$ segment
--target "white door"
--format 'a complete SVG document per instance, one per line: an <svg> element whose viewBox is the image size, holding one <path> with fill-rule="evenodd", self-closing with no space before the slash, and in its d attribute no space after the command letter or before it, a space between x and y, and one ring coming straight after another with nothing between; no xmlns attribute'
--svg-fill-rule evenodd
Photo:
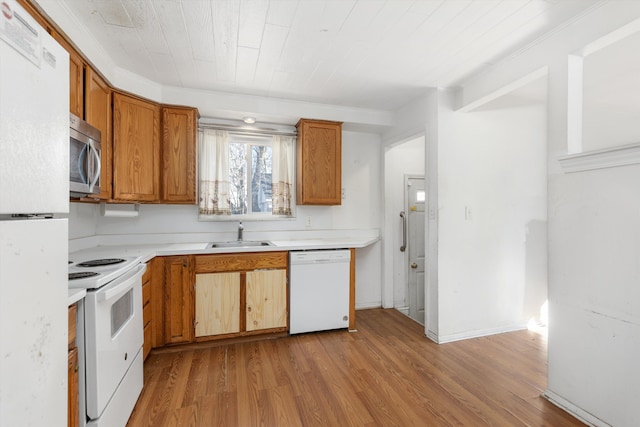
<svg viewBox="0 0 640 427"><path fill-rule="evenodd" d="M425 213L426 195L424 177L407 177L407 201L406 212L408 212L407 218L408 266L408 290L409 316L418 322L424 325L425 321Z"/></svg>

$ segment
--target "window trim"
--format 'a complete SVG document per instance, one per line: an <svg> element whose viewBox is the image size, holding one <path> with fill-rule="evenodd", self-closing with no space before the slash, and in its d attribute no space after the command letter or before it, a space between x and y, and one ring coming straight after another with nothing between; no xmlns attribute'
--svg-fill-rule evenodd
<svg viewBox="0 0 640 427"><path fill-rule="evenodd" d="M248 210L249 213L243 214L217 215L198 214L198 221L205 222L213 222L218 221L222 222L245 221L250 222L255 221L259 222L264 221L297 221L297 209L296 193L294 190L292 196L291 216L279 215L275 215L271 212L262 212L250 213L252 200L249 196ZM261 134L255 134L240 132L229 131L230 140L228 144L237 143L243 143L249 146L254 145L271 146L272 137L278 134L270 135L265 133ZM247 161L247 173L250 177L251 167L251 162ZM203 134L201 127L198 131L198 137L201 138ZM251 149L247 149L247 156L250 160ZM294 163L293 167L295 172L296 168L295 163L297 160L294 155Z"/></svg>

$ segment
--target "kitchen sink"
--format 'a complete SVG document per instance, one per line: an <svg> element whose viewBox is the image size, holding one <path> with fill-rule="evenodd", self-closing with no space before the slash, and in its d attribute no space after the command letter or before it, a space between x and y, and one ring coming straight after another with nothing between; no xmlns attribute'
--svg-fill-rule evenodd
<svg viewBox="0 0 640 427"><path fill-rule="evenodd" d="M246 247L256 247L269 246L273 246L273 243L269 241L248 241L243 240L239 241L215 242L210 242L209 248L225 248Z"/></svg>

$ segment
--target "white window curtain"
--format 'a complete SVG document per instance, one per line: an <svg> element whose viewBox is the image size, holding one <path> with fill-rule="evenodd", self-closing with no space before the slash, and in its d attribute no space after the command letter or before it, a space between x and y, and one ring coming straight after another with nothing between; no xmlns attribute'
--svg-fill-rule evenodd
<svg viewBox="0 0 640 427"><path fill-rule="evenodd" d="M272 145L272 211L273 215L288 216L292 216L292 197L294 174L295 138L290 136L273 136Z"/></svg>
<svg viewBox="0 0 640 427"><path fill-rule="evenodd" d="M204 129L200 142L199 159L199 215L231 215L229 191L230 189L229 166L229 137L228 132L219 130Z"/></svg>

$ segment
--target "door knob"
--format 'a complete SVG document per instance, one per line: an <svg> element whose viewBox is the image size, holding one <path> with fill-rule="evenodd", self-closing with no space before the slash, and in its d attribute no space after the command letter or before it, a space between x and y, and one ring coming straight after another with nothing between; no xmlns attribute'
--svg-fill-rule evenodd
<svg viewBox="0 0 640 427"><path fill-rule="evenodd" d="M416 264L415 262L411 264L411 268L414 269L416 269L418 267L417 262Z"/></svg>

